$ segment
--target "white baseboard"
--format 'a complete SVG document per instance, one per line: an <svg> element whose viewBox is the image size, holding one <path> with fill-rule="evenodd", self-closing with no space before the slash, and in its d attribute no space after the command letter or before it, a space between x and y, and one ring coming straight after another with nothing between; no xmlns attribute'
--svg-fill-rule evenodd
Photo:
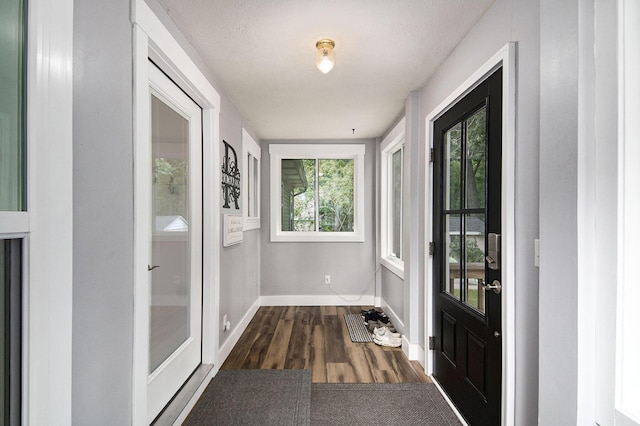
<svg viewBox="0 0 640 426"><path fill-rule="evenodd" d="M376 296L374 299L374 306L377 307L382 307L382 298L380 296Z"/></svg>
<svg viewBox="0 0 640 426"><path fill-rule="evenodd" d="M334 295L280 295L278 296L261 296L260 301L260 306L338 306L361 305L369 306L374 304L374 295L346 295L342 296Z"/></svg>
<svg viewBox="0 0 640 426"><path fill-rule="evenodd" d="M220 348L218 354L218 367L223 364L247 327L261 305L261 300L259 297L232 331L228 338Z"/></svg>
<svg viewBox="0 0 640 426"><path fill-rule="evenodd" d="M402 337L402 349L405 354L409 360L414 361L418 361L424 369L424 363L425 353L423 348L420 344L410 343L404 334Z"/></svg>

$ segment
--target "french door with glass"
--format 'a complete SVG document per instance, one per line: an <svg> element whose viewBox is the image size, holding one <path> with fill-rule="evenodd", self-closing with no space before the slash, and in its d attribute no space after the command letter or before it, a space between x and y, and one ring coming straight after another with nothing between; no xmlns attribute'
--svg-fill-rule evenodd
<svg viewBox="0 0 640 426"><path fill-rule="evenodd" d="M137 201L150 203L148 223L148 280L149 308L147 418L151 422L201 363L202 315L202 109L155 65L149 61L151 121L151 156L143 161L151 161L150 193L147 199Z"/></svg>

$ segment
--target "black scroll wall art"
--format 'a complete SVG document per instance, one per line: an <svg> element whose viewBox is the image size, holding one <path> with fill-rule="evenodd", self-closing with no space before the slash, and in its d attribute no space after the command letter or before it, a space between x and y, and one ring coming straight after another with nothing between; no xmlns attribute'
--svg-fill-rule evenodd
<svg viewBox="0 0 640 426"><path fill-rule="evenodd" d="M240 174L237 156L235 149L225 141L223 140L225 147L225 152L222 165L222 179L223 201L224 201L223 208L230 208L230 203L234 202L235 209L239 209L238 201L240 197Z"/></svg>

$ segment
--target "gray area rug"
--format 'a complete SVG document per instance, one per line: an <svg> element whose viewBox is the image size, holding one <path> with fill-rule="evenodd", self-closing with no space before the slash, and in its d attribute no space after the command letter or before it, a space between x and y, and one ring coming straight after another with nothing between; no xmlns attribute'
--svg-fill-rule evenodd
<svg viewBox="0 0 640 426"><path fill-rule="evenodd" d="M311 385L311 370L220 370L211 382L183 424L196 426L205 425L309 425L310 417Z"/></svg>
<svg viewBox="0 0 640 426"><path fill-rule="evenodd" d="M435 425L462 425L437 389L434 384L311 384L311 425L392 425L396 426Z"/></svg>
<svg viewBox="0 0 640 426"><path fill-rule="evenodd" d="M368 329L364 322L362 315L358 314L344 314L345 321L349 332L350 336L352 342L373 342L372 333Z"/></svg>

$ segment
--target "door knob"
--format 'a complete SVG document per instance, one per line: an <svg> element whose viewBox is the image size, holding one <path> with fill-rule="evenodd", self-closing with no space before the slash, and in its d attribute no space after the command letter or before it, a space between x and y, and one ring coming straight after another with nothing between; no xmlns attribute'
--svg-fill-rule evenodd
<svg viewBox="0 0 640 426"><path fill-rule="evenodd" d="M500 294L501 290L501 284L498 280L494 280L491 284L483 284L484 291L485 290L493 290L495 294Z"/></svg>
<svg viewBox="0 0 640 426"><path fill-rule="evenodd" d="M160 265L156 265L152 266L148 265L148 271L151 271L155 269L160 267Z"/></svg>

